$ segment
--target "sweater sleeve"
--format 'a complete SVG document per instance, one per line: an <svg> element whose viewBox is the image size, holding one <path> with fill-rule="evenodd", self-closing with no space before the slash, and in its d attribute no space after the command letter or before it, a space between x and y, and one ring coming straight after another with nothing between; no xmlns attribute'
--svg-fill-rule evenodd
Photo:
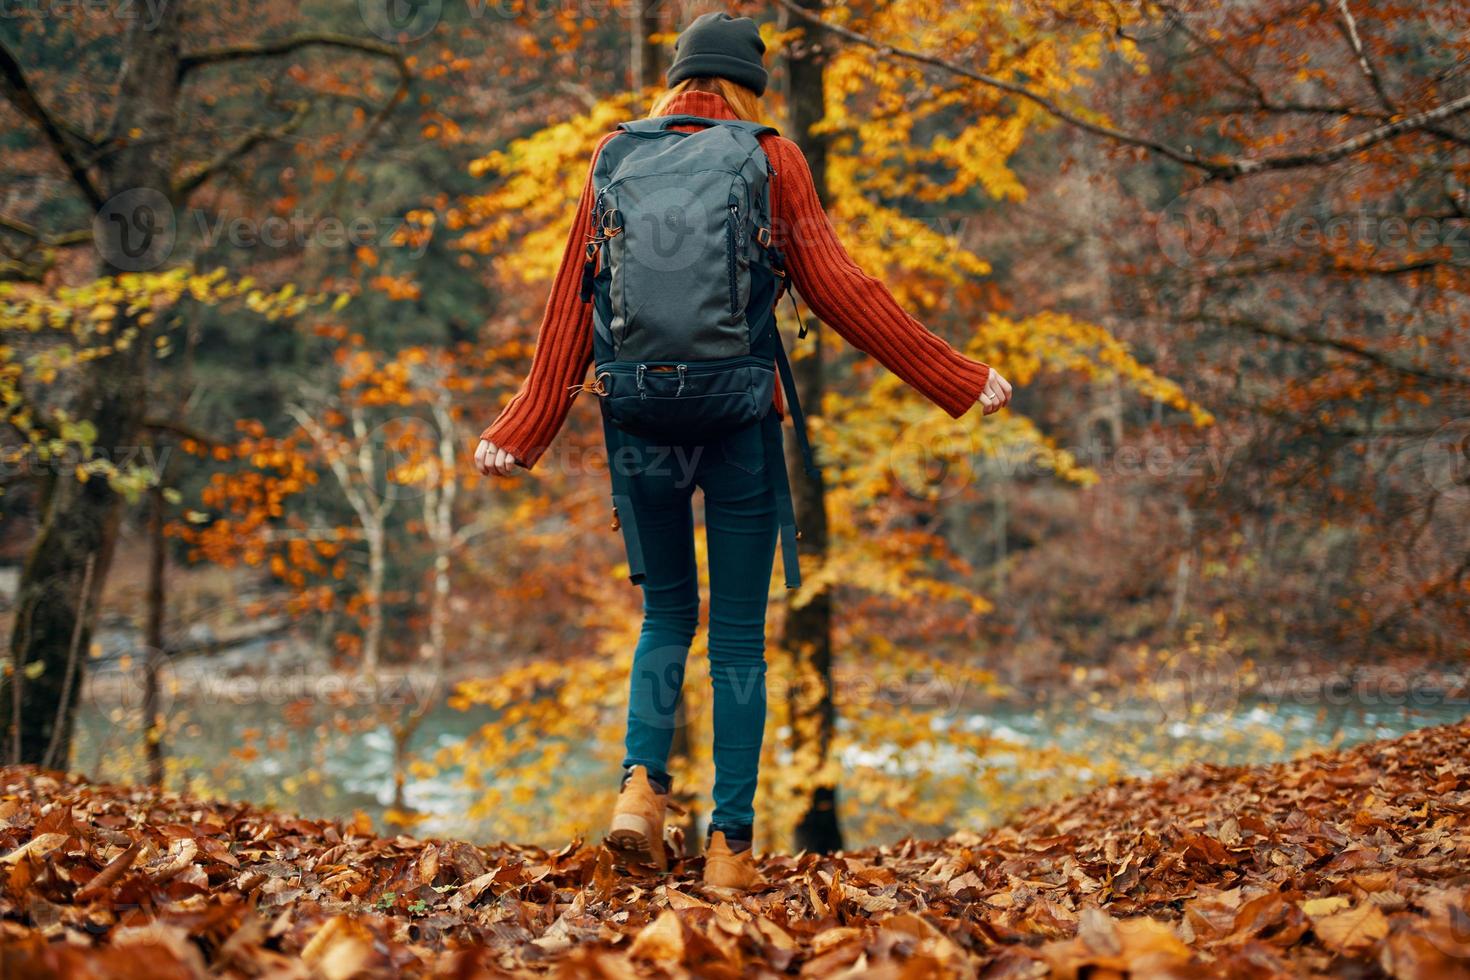
<svg viewBox="0 0 1470 980"><path fill-rule="evenodd" d="M591 174L598 156L594 152L541 322L531 368L525 382L481 437L511 452L522 467L531 468L549 446L565 422L575 395L570 389L584 378L592 359L592 305L581 302L580 293L586 234L589 230L594 196ZM600 151L609 134L597 147Z"/></svg>
<svg viewBox="0 0 1470 980"><path fill-rule="evenodd" d="M989 377L989 367L965 357L903 310L883 283L864 272L846 252L820 203L807 162L798 145L779 136L772 141L774 239L785 255L790 278L814 313L854 347L874 357L880 364L957 419L976 403Z"/></svg>

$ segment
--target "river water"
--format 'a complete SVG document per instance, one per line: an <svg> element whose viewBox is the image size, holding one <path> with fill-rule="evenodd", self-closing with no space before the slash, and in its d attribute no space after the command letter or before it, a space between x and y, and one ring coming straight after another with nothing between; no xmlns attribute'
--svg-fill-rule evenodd
<svg viewBox="0 0 1470 980"><path fill-rule="evenodd" d="M1144 700L1101 703L1099 698L1063 698L1031 708L1004 702L972 704L928 720L934 730L921 749L850 741L840 757L848 773L864 771L902 779L912 775L978 774L948 783L969 826L992 822L1023 805L1081 789L1107 776L1153 774L1197 760L1219 763L1264 763L1290 758L1304 752L1387 738L1426 726L1460 721L1470 714L1470 697L1441 694L1389 703L1347 695L1303 700L1242 698L1180 712ZM388 729L375 714L302 699L249 697L229 699L176 696L169 704L169 787L268 804L312 816L347 817L361 810L378 825L393 799L393 742ZM81 706L72 765L97 780L134 782L144 775L136 706L105 697L88 697ZM495 828L467 816L476 797L453 766L409 779L405 800L426 818L414 833L484 840ZM489 709L456 710L440 700L424 720L410 746L422 759L471 737L493 717ZM603 766L590 745L569 747L563 775L568 780L597 779ZM977 735L990 743L982 761L973 752ZM954 828L939 824L921 829L930 834ZM896 832L873 831L875 839L897 837Z"/></svg>

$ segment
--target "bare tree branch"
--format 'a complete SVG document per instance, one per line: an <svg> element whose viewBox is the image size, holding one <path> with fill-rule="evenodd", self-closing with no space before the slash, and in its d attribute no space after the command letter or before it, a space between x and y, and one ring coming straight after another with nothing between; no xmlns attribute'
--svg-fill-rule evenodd
<svg viewBox="0 0 1470 980"><path fill-rule="evenodd" d="M1419 590L1417 595L1407 600L1367 628L1367 633L1380 633L1411 611L1418 611L1427 601L1455 587L1470 573L1470 556L1466 556L1453 570Z"/></svg>
<svg viewBox="0 0 1470 980"><path fill-rule="evenodd" d="M91 229L83 229L54 235L46 233L21 220L0 215L0 228L4 228L30 239L44 246L54 248L70 247L88 242L92 239Z"/></svg>
<svg viewBox="0 0 1470 980"><path fill-rule="evenodd" d="M1387 110L1373 110L1339 105L1284 102L1273 102L1267 99L1252 103L1235 103L1206 108L1199 113L1203 117L1242 115L1261 113L1281 115L1299 114L1310 115L1329 115L1352 119L1369 120L1380 123L1392 120L1395 114ZM1435 123L1429 123L1420 127L1426 132L1447 142L1470 146L1470 137Z"/></svg>
<svg viewBox="0 0 1470 980"><path fill-rule="evenodd" d="M1449 258L1424 258L1388 264L1376 264L1365 262L1338 261L1326 256L1305 255L1232 265L1219 269L1204 276L1203 281L1212 283L1255 279L1262 276L1281 274L1307 274L1325 277L1381 277L1390 278L1441 269L1470 269L1470 263Z"/></svg>
<svg viewBox="0 0 1470 980"><path fill-rule="evenodd" d="M1357 58L1360 69L1384 108L1392 112L1397 112L1395 104L1388 94L1380 77L1368 57L1359 32L1357 22L1348 5L1347 0L1337 0L1337 6L1342 15L1344 33Z"/></svg>
<svg viewBox="0 0 1470 980"><path fill-rule="evenodd" d="M19 248L13 248L0 243L0 281L40 282L55 263L54 250L73 247L90 242L93 236L90 228L53 235L46 233L24 221L0 215L0 228L27 239Z"/></svg>
<svg viewBox="0 0 1470 980"><path fill-rule="evenodd" d="M1211 44L1189 25L1187 20L1175 9L1165 4L1164 8L1171 18L1172 24L1180 30L1191 43L1211 61L1218 65L1253 94L1258 102L1265 103L1269 97L1258 81L1247 71L1228 58L1215 46Z"/></svg>
<svg viewBox="0 0 1470 980"><path fill-rule="evenodd" d="M85 166L64 131L70 128L52 115L43 107L18 62L4 45L0 43L0 89L11 104L23 115L36 124L68 170L73 182L95 211L103 206L104 199L89 175Z"/></svg>
<svg viewBox="0 0 1470 980"><path fill-rule="evenodd" d="M396 47L378 41L330 32L314 32L301 34L271 42L235 45L182 54L179 59L178 76L181 80L189 73L203 67L236 61L285 55L312 46L334 47L366 53L389 59L397 65L401 76L410 77L406 58Z"/></svg>
<svg viewBox="0 0 1470 980"><path fill-rule="evenodd" d="M407 59L397 47L382 42L336 33L318 32L301 34L273 42L230 46L183 54L180 58L178 73L180 78L201 67L249 59L280 56L313 46L330 47L359 52L391 60L398 74L398 85L393 95L369 123L360 140L346 152L349 159L374 134L392 109L405 98L412 76Z"/></svg>
<svg viewBox="0 0 1470 980"><path fill-rule="evenodd" d="M240 135L236 140L224 148L213 158L176 182L173 190L177 200L184 201L196 190L215 175L257 146L281 139L298 129L309 113L310 104L304 101L297 105L296 111L290 119L276 127L255 129Z"/></svg>
<svg viewBox="0 0 1470 980"><path fill-rule="evenodd" d="M311 32L271 42L230 46L183 54L180 59L178 72L180 78L201 67L243 60L282 56L310 47L330 47L359 52L388 59L393 63L398 75L398 83L394 92L369 121L359 138L345 151L343 159L350 161L377 132L395 107L405 99L413 77L407 59L397 47L377 41L332 32ZM342 179L348 170L344 166L331 193L334 200L341 187Z"/></svg>
<svg viewBox="0 0 1470 980"><path fill-rule="evenodd" d="M1411 131L1433 132L1431 125L1470 111L1470 94L1427 110L1406 116L1325 148L1250 160L1238 160L1229 165L1229 173L1222 176L1243 176L1261 172L1330 164Z"/></svg>
<svg viewBox="0 0 1470 980"><path fill-rule="evenodd" d="M1336 338L1317 333L1293 330L1271 325L1257 319L1242 317L1228 317L1199 313L1183 319L1244 331L1290 344L1321 347L1337 351L1397 373L1444 385L1470 388L1470 376L1449 374L1400 363L1388 355L1372 349L1357 341Z"/></svg>
<svg viewBox="0 0 1470 980"><path fill-rule="evenodd" d="M775 1L803 20L834 35L874 50L881 56L902 59L934 67L1008 93L1036 105L1055 118L1084 131L1126 145L1142 148L1208 174L1211 179L1229 180L1258 173L1330 164L1414 130L1430 131L1432 125L1470 110L1470 95L1395 120L1326 147L1259 158L1207 158L1141 134L1131 133L1090 121L1065 108L1048 97L1021 84L983 73L939 56L891 45L840 25L833 24L789 0Z"/></svg>
<svg viewBox="0 0 1470 980"><path fill-rule="evenodd" d="M223 444L222 441L189 426L185 423L171 418L155 417L149 417L144 420L143 424L145 428L160 432L165 432L210 448L214 448Z"/></svg>

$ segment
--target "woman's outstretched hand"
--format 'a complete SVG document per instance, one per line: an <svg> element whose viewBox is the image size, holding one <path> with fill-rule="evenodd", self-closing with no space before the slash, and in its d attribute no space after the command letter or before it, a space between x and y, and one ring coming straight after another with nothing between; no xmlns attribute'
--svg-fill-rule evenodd
<svg viewBox="0 0 1470 980"><path fill-rule="evenodd" d="M979 398L979 402L983 408L983 415L990 415L1009 404L1012 394L1012 385L997 371L991 368L988 378L987 383Z"/></svg>
<svg viewBox="0 0 1470 980"><path fill-rule="evenodd" d="M515 456L507 450L496 446L491 442L481 439L475 454L475 467L483 475L507 476L512 474L517 463Z"/></svg>

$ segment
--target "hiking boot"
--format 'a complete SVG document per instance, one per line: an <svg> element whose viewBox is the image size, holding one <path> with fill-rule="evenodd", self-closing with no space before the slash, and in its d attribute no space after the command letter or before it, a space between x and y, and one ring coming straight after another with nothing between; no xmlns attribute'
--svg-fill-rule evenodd
<svg viewBox="0 0 1470 980"><path fill-rule="evenodd" d="M610 828L604 842L621 864L651 865L661 872L667 871L668 865L663 839L665 813L669 803L668 793L658 793L649 781L646 768L640 765L632 767L617 800Z"/></svg>
<svg viewBox="0 0 1470 980"><path fill-rule="evenodd" d="M767 883L755 866L752 847L738 852L731 852L723 832L717 830L712 833L707 849L703 877L706 886L738 890L749 890Z"/></svg>

